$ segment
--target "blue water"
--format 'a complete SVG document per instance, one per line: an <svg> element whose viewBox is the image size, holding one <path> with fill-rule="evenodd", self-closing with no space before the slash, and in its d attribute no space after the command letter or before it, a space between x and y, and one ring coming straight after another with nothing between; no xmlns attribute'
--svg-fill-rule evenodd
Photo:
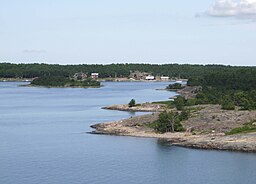
<svg viewBox="0 0 256 184"><path fill-rule="evenodd" d="M242 184L256 183L256 154L215 151L196 150L177 147L170 147L160 140L153 139L96 135L84 133L92 130L89 126L95 123L111 121L144 113L136 113L102 110L102 106L129 102L132 97L138 102L165 100L174 94L170 92L153 90L159 88L164 88L169 83L140 83L132 82L116 83L106 82L102 88L92 89L80 89L40 88L18 87L21 83L14 83L2 82L0 86L0 184L85 184L89 183L98 184L143 184L169 183L178 184L197 184L201 183L214 184Z"/></svg>

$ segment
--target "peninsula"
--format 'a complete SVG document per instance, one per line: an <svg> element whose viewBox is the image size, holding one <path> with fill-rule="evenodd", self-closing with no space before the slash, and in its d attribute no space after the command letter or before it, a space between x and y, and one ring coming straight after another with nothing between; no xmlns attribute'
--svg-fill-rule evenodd
<svg viewBox="0 0 256 184"><path fill-rule="evenodd" d="M181 122L186 131L180 132L170 132L162 133L156 132L152 126L153 123L158 120L160 112L154 112L151 114L139 116L112 122L97 124L90 126L96 130L91 133L98 134L102 134L124 136L144 137L165 139L167 141L172 145L197 148L208 149L230 150L237 151L256 152L256 133L252 131L237 133L233 131L239 130L243 127L250 126L256 130L256 123L251 119L256 119L256 111L222 110L220 105L199 105L197 106L192 106L190 118Z"/></svg>
<svg viewBox="0 0 256 184"><path fill-rule="evenodd" d="M172 89L176 91L178 95L171 100L162 102L139 104L132 106L128 105L115 105L104 107L104 109L117 110L147 111L152 113L147 115L132 117L128 119L94 125L90 126L96 130L91 133L100 134L105 134L127 136L162 138L174 145L197 148L226 150L252 152L256 152L256 94L255 73L250 70L239 70L235 72L230 72L210 74L200 78L190 78L186 86L182 86L176 84L167 86L168 89Z"/></svg>

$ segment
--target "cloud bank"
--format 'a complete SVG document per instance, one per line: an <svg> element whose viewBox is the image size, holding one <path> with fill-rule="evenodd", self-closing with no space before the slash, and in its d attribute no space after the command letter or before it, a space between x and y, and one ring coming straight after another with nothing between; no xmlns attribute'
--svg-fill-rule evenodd
<svg viewBox="0 0 256 184"><path fill-rule="evenodd" d="M207 11L207 15L217 17L228 17L247 18L256 18L256 0L215 0L215 2L211 5Z"/></svg>

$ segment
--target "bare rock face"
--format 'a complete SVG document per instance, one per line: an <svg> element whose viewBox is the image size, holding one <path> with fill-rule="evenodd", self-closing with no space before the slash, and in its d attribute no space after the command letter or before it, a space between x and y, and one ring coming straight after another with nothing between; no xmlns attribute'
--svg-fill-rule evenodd
<svg viewBox="0 0 256 184"><path fill-rule="evenodd" d="M197 97L196 96L196 94L202 90L202 87L200 86L185 86L185 87L179 90L177 90L177 93L184 97L185 99L189 99Z"/></svg>
<svg viewBox="0 0 256 184"><path fill-rule="evenodd" d="M256 111L245 111L233 110L225 111L227 110L222 110L220 105L202 105L198 106L194 107L200 110L193 113L191 118L190 118L186 121L183 122L184 127L187 129L192 129L193 131L204 132L209 133L213 131L217 133L224 133L234 128L241 127L246 123L247 123L253 120L256 120Z"/></svg>

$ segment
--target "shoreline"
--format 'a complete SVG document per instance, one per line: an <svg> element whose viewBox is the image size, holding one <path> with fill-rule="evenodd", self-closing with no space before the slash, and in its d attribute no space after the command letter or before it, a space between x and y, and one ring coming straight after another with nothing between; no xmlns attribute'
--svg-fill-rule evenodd
<svg viewBox="0 0 256 184"><path fill-rule="evenodd" d="M102 109L111 110L123 111L138 112L161 112L165 110L166 106L167 105L161 104L144 103L143 103L132 107L130 107L126 104L118 104L102 107Z"/></svg>
<svg viewBox="0 0 256 184"><path fill-rule="evenodd" d="M143 138L153 138L162 139L166 141L171 146L178 146L190 148L213 150L237 151L244 152L252 152L256 153L256 147L255 143L256 139L256 133L252 133L232 135L228 136L221 134L213 134L193 135L187 132L177 133L179 132L173 133L167 133L161 134L148 131L139 130L135 131L130 128L126 128L118 126L115 128L109 128L111 129L101 127L101 128L97 127L98 125L102 126L102 123L97 125L92 125L91 128L97 129L94 131L88 133L92 134L101 135L124 136ZM114 121L110 124L115 123Z"/></svg>
<svg viewBox="0 0 256 184"><path fill-rule="evenodd" d="M208 105L206 106L198 107L199 111L194 113L199 115L183 122L183 125L187 132L178 132L172 133L170 132L162 134L157 133L147 125L149 124L157 119L160 111L149 114L139 116L135 116L130 118L111 122L95 124L90 127L96 130L89 133L94 134L99 134L119 136L125 136L149 138L163 139L171 145L193 148L202 149L225 150L231 151L252 152L256 152L256 132L252 133L246 133L230 135L225 135L225 132L232 129L232 128L241 126L244 123L239 121L232 123L233 119L228 118L235 116L234 119L238 118L245 120L256 117L256 111L251 112L247 111L225 111L221 110L220 106L214 105ZM216 119L211 119L211 116L216 116ZM224 119L229 119L228 121Z"/></svg>
<svg viewBox="0 0 256 184"><path fill-rule="evenodd" d="M176 80L170 80L172 79L168 80L133 80L126 78L99 78L98 81L101 82L169 82L173 83L171 82L176 82ZM32 78L0 78L0 82L30 82L34 79ZM179 79L183 82L187 82L188 79Z"/></svg>

